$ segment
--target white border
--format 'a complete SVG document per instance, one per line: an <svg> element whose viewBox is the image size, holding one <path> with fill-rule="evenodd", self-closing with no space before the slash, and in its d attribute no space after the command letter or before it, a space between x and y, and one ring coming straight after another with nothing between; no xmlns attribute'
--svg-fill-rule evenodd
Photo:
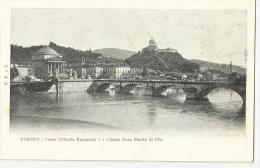
<svg viewBox="0 0 260 168"><path fill-rule="evenodd" d="M257 112L260 111L259 106L260 99L258 94L255 99L256 104L255 115L256 126L255 135L255 162L253 163L191 163L177 162L173 163L167 162L154 163L146 162L147 163L141 162L87 162L79 161L81 162L71 161L73 162L63 161L65 162L57 161L53 161L49 162L43 161L18 161L16 164L12 161L8 161L0 162L1 167L11 166L18 167L25 166L27 167L34 166L30 164L40 165L41 163L41 167L51 167L49 166L58 167L63 167L67 166L72 167L82 167L87 165L91 167L97 167L101 166L110 167L120 167L124 166L129 167L167 167L172 165L186 167L192 166L193 167L232 167L232 165L236 167L248 167L255 166L253 167L259 166L259 156L258 152L259 146L257 142L259 142L259 115ZM259 84L259 79L258 74L260 69L259 66L256 66L256 76L255 74L256 80L256 93L260 93ZM68 5L70 8L77 7L80 2L69 3ZM140 8L144 8L146 7L150 8L149 3L141 3ZM32 5L33 3L29 1L29 4L25 3L21 5L16 4L15 6L19 7L23 6ZM167 8L167 2L165 7L158 1L157 8ZM258 21L257 38L258 46L259 46L259 23ZM58 1L50 5L49 7L56 6ZM258 9L257 14L259 19L259 2L257 5ZM259 54L259 47L257 47L256 55L260 55ZM256 56L256 65L260 63ZM131 3L127 5L129 7L136 3ZM216 10L220 5L215 5ZM6 35L1 32L0 36ZM176 5L176 8L181 8L180 6ZM110 6L111 1L106 5ZM1 41L1 46L2 48L3 41ZM96 3L98 8L99 3L100 2ZM223 10L223 4L221 5ZM197 6L201 9L201 6ZM229 4L230 2L224 4ZM224 5L225 7L229 5ZM1 47L0 49L2 52ZM2 73L2 68L1 71Z"/></svg>

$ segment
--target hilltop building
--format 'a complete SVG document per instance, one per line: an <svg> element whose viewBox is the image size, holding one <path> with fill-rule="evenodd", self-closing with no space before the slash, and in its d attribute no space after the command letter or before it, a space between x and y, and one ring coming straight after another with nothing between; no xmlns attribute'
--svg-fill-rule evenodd
<svg viewBox="0 0 260 168"><path fill-rule="evenodd" d="M174 49L167 47L169 48L163 49L158 49L158 52L161 53L176 53L177 51L178 50Z"/></svg>
<svg viewBox="0 0 260 168"><path fill-rule="evenodd" d="M149 41L149 45L146 47L142 49L143 54L144 53L149 52L157 52L158 50L157 44L156 43L154 39L152 37Z"/></svg>
<svg viewBox="0 0 260 168"><path fill-rule="evenodd" d="M158 49L158 45L157 44L153 38L152 37L149 41L149 45L146 47L142 49L142 53L149 53L147 54L152 53L175 53L178 51L175 49L170 48L162 49Z"/></svg>
<svg viewBox="0 0 260 168"><path fill-rule="evenodd" d="M36 51L32 56L32 62L34 69L35 73L35 77L39 78L37 79L42 79L47 77L50 76L56 76L60 74L65 73L65 62L62 57L62 55L58 53L53 49L47 46L45 46Z"/></svg>

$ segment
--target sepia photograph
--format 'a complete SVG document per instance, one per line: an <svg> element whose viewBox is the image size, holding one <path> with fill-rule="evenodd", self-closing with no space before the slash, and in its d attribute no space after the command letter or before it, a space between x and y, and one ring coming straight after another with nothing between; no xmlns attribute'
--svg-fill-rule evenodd
<svg viewBox="0 0 260 168"><path fill-rule="evenodd" d="M36 3L10 4L1 14L6 20L2 27L7 30L2 39L2 53L5 57L1 66L4 75L1 89L3 101L1 121L0 158L17 159L85 160L169 161L222 161L249 162L253 160L254 108L254 21L252 4L248 2L230 3L224 6L218 2L212 3L191 4L190 8L183 3L161 3L156 2L135 4L111 3L57 3L52 4Z"/></svg>
<svg viewBox="0 0 260 168"><path fill-rule="evenodd" d="M73 134L79 132L87 134L91 131L111 131L147 132L152 131L170 134L214 134L218 136L245 136L246 100L246 60L247 56L246 11L226 10L211 11L207 10L148 10L92 9L13 9L11 15L11 31L10 108L10 123L11 133L36 133L52 131L56 132L73 130Z"/></svg>

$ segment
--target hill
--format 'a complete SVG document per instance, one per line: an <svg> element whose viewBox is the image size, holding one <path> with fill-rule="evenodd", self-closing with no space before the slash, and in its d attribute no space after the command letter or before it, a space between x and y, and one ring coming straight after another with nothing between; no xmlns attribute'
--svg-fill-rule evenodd
<svg viewBox="0 0 260 168"><path fill-rule="evenodd" d="M124 59L128 58L134 54L135 54L135 52L127 50L120 49L114 48L100 48L102 49L97 49L92 52L97 53L104 55L102 56L107 57L119 59L125 60Z"/></svg>
<svg viewBox="0 0 260 168"><path fill-rule="evenodd" d="M11 62L30 62L31 60L31 58L32 54L42 47L43 47L42 45L38 46L34 46L23 48L25 47L15 45L11 45Z"/></svg>
<svg viewBox="0 0 260 168"><path fill-rule="evenodd" d="M199 70L199 65L188 60L184 58L181 54L177 52L173 53L168 52L152 53L145 53L141 52L141 53L134 54L134 55L124 61L127 63L132 67L145 68L149 68L158 71L164 72L169 71L169 72L173 71L178 72L194 72Z"/></svg>
<svg viewBox="0 0 260 168"><path fill-rule="evenodd" d="M85 51L80 50L69 47L66 47L58 45L50 41L49 46L50 47L59 53L62 54L64 60L69 63L74 62L81 62L81 57L87 55L86 60L86 62L92 63L103 62L107 63L122 62L121 60L113 58L107 58L102 56L104 55L101 54ZM24 47L15 45L11 45L11 58L12 62L30 62L33 54L35 52L42 47L43 47L43 45L27 47Z"/></svg>
<svg viewBox="0 0 260 168"><path fill-rule="evenodd" d="M195 60L190 60L193 62L200 65L202 67L207 67L220 71L225 73L229 73L230 68L228 64L222 64L214 63L206 61L199 60L193 59ZM232 71L235 72L239 73L240 74L244 74L242 75L246 74L246 69L242 67L236 65L232 65Z"/></svg>

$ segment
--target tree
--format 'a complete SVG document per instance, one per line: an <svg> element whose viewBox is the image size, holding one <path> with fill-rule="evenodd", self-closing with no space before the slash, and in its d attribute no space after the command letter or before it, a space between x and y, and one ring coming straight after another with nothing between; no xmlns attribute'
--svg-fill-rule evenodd
<svg viewBox="0 0 260 168"><path fill-rule="evenodd" d="M19 75L19 71L18 70L15 66L15 65L14 63L14 67L10 69L10 77L11 81L15 79L14 78L18 76Z"/></svg>

